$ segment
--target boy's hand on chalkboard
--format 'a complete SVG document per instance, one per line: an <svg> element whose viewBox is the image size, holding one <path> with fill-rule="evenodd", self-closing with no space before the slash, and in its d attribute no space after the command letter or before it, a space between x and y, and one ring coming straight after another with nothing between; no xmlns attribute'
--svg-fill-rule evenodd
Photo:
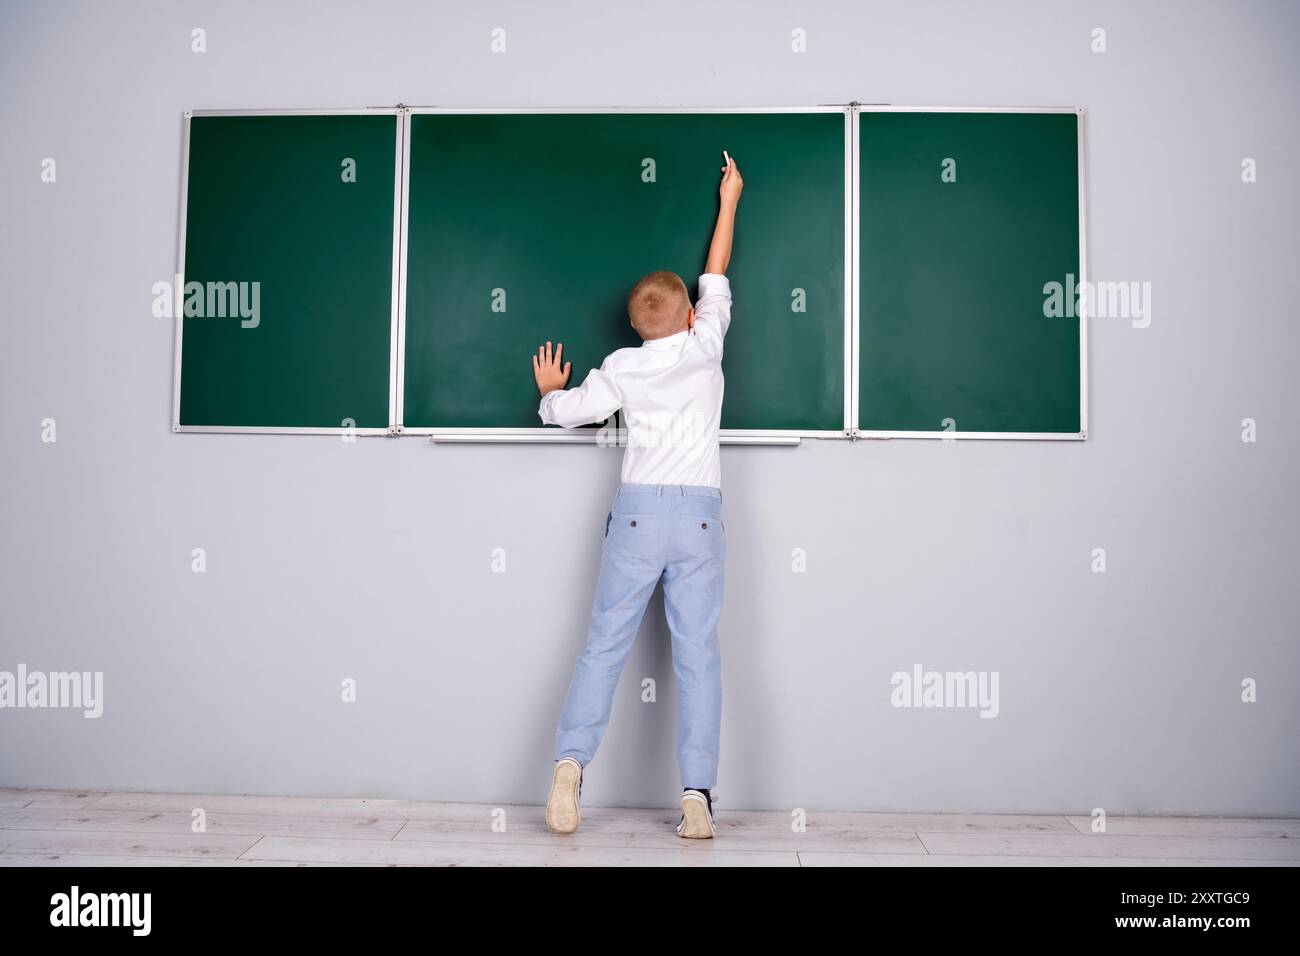
<svg viewBox="0 0 1300 956"><path fill-rule="evenodd" d="M539 392L543 396L553 391L565 388L571 372L571 362L561 362L563 345L558 343L552 353L552 342L548 342L543 346L538 348L538 352L532 359L535 378Z"/></svg>
<svg viewBox="0 0 1300 956"><path fill-rule="evenodd" d="M719 189L720 197L723 203L733 205L737 204L744 184L736 163L734 157L729 157L729 163L722 168L722 178Z"/></svg>

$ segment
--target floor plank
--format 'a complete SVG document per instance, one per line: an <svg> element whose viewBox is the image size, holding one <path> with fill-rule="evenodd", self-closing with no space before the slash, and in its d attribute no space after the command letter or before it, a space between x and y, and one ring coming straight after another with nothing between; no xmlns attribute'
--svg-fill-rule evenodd
<svg viewBox="0 0 1300 956"><path fill-rule="evenodd" d="M404 827L406 820L358 816L310 816L285 813L275 814L223 812L208 812L205 816L206 833L210 835L246 835L253 836L278 835L390 840ZM189 810L146 811L104 810L92 807L80 810L0 809L0 830L74 830L113 833L129 832L190 833L193 818Z"/></svg>
<svg viewBox="0 0 1300 956"><path fill-rule="evenodd" d="M1237 837L1133 836L1109 834L1079 834L1074 836L994 834L954 834L921 831L918 835L929 853L986 856L1046 856L1067 858L1090 857L1223 860L1227 859L1288 860L1300 862L1300 841L1285 838Z"/></svg>
<svg viewBox="0 0 1300 956"><path fill-rule="evenodd" d="M1266 867L1294 866L1294 862L1285 860L1234 860L1162 858L950 855L900 855L812 852L799 852L801 865L807 867L847 866L852 867L886 867L890 866L923 867L1188 867L1211 866Z"/></svg>
<svg viewBox="0 0 1300 956"><path fill-rule="evenodd" d="M556 845L460 843L432 843L412 841L373 842L267 837L245 853L242 859L442 866L799 866L798 859L794 852L692 852L685 850L637 849L587 846L559 843L563 838L556 837Z"/></svg>
<svg viewBox="0 0 1300 956"><path fill-rule="evenodd" d="M807 832L794 833L778 827L757 827L719 823L717 835L713 841L683 841L671 827L652 833L634 833L628 845L632 847L658 848L711 846L725 852L748 851L779 851L800 852L805 850L838 851L842 852L925 855L926 850L915 834L887 830L849 829L839 830L810 828Z"/></svg>
<svg viewBox="0 0 1300 956"><path fill-rule="evenodd" d="M256 842L256 838L245 836L214 836L198 834L81 832L64 830L7 830L4 835L5 853L16 852L31 854L71 854L101 856L140 856L227 859L234 859ZM349 841L368 844L376 841Z"/></svg>
<svg viewBox="0 0 1300 956"><path fill-rule="evenodd" d="M1106 835L1141 835L1222 837L1284 837L1300 841L1300 819L1224 818L1202 817L1195 818L1147 817L1116 817L1108 816L1106 820ZM1086 816L1068 817L1070 823L1082 834L1091 835L1092 818Z"/></svg>
<svg viewBox="0 0 1300 956"><path fill-rule="evenodd" d="M25 807L58 809L56 808L73 809L89 806L106 794L101 791L18 790L0 790L0 808L20 808Z"/></svg>
<svg viewBox="0 0 1300 956"><path fill-rule="evenodd" d="M80 854L46 854L0 853L0 868L35 867L268 867L360 866L364 864L307 863L287 861L253 861L234 859L194 859L167 857L96 855Z"/></svg>
<svg viewBox="0 0 1300 956"><path fill-rule="evenodd" d="M96 802L95 809L150 811L183 810L187 812L199 806L210 814L215 811L253 813L288 813L318 816L373 816L387 819L489 821L495 808L505 809L508 816L538 814L542 809L536 806L445 803L399 800L278 796L151 793L122 793L109 793Z"/></svg>
<svg viewBox="0 0 1300 956"><path fill-rule="evenodd" d="M568 836L550 833L536 809L525 822L514 822L508 818L505 831L497 832L480 821L469 823L461 821L410 821L395 838L399 842L513 844L555 845L557 841L562 844L597 847L622 847L628 845L633 836L629 829L619 826L616 819L605 826L594 826L586 814L577 832Z"/></svg>
<svg viewBox="0 0 1300 956"><path fill-rule="evenodd" d="M1010 814L838 812L808 811L805 818L808 830L821 829L845 830L862 829L871 831L888 830L912 833L922 830L934 832L1033 833L1058 833L1072 835L1078 832L1065 816ZM724 820L748 824L774 825L788 830L793 820L791 814L769 811L731 811L721 807L715 814L720 824Z"/></svg>

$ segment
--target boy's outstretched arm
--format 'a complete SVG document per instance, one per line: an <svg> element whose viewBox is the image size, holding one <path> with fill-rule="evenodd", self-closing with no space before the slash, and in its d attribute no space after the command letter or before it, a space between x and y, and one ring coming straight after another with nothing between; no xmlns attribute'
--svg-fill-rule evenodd
<svg viewBox="0 0 1300 956"><path fill-rule="evenodd" d="M725 275L731 257L736 211L743 183L734 159L730 157L719 186L720 206L704 270L699 281L699 294L694 309L692 327L702 344L716 356L721 358L723 341L730 323L731 295L729 282Z"/></svg>
<svg viewBox="0 0 1300 956"><path fill-rule="evenodd" d="M728 267L731 255L733 240L735 215L743 185L743 180L739 172L734 157L728 163L722 170L723 174L719 189L720 207L704 269L705 274L724 275Z"/></svg>

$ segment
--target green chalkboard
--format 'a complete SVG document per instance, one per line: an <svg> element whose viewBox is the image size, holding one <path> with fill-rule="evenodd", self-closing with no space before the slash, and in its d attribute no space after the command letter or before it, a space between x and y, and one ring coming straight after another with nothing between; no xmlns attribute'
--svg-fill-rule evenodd
<svg viewBox="0 0 1300 956"><path fill-rule="evenodd" d="M844 420L845 238L845 114L839 111L792 113L613 113L413 114L411 119L402 425L407 429L541 427L529 358L541 341L563 341L575 385L616 348L639 345L625 311L626 294L638 278L655 269L680 273L694 296L717 210L717 186L724 148L736 157L745 179L731 269L734 307L723 360L727 383L721 425L730 429L843 432Z"/></svg>
<svg viewBox="0 0 1300 956"><path fill-rule="evenodd" d="M395 172L398 115L394 112L374 115L193 115L189 120L182 266L187 290L202 289L203 315L185 314L181 330L180 381L174 427L293 430L320 428L388 429L390 422L390 360L393 307ZM242 290L243 313L230 307L229 293ZM356 181L347 181L351 160ZM190 296L190 313L198 306Z"/></svg>
<svg viewBox="0 0 1300 956"><path fill-rule="evenodd" d="M1076 112L862 112L859 129L860 186L859 377L858 428L863 431L970 432L1080 435L1081 429L1080 338L1078 316L1044 316L1045 285L1080 276L1079 117Z"/></svg>

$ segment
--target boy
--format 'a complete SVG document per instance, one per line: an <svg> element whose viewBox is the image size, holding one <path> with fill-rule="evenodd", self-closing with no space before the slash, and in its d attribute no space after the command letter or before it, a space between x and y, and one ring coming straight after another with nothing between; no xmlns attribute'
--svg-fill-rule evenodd
<svg viewBox="0 0 1300 956"><path fill-rule="evenodd" d="M543 423L571 427L603 421L621 409L628 432L621 483L607 519L603 552L586 646L580 655L557 728L553 783L546 810L547 825L555 833L572 833L577 829L583 768L593 759L609 720L615 689L651 594L662 578L678 688L677 747L682 786L680 836L693 839L714 837L711 798L717 771L721 710L721 667L717 631L722 599L725 538L722 524L718 433L724 386L721 361L732 302L726 273L731 253L735 214L743 183L734 159L727 157L719 189L720 207L694 309L682 279L672 272L652 272L637 283L628 297L629 318L644 344L612 353L578 388L566 390L572 363L562 362L562 345L541 347L531 361L541 398L539 414Z"/></svg>

